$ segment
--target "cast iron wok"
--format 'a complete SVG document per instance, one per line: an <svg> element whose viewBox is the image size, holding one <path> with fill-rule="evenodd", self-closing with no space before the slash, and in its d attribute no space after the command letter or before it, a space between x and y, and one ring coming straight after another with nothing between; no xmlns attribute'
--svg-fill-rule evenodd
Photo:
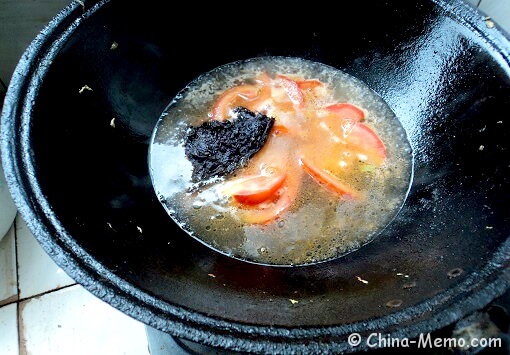
<svg viewBox="0 0 510 355"><path fill-rule="evenodd" d="M168 334L215 347L248 352L347 352L367 348L366 343L352 349L346 339L354 331L365 337L374 332L409 338L440 328L489 303L509 287L510 243L509 174L510 46L507 35L486 22L483 15L464 3L440 1L354 1L333 12L324 2L281 13L259 2L255 13L233 9L234 15L222 8L180 3L169 5L149 0L142 3L111 0L70 4L41 32L21 58L8 90L2 116L2 156L9 187L20 212L44 249L68 274L96 296L129 315ZM277 268L250 264L215 253L186 235L166 214L153 191L147 168L148 143L155 123L173 96L199 74L226 63L263 55L296 56L337 67L364 81L387 101L405 127L412 145L415 164L413 182L405 205L393 222L373 242L340 259L307 267Z"/></svg>

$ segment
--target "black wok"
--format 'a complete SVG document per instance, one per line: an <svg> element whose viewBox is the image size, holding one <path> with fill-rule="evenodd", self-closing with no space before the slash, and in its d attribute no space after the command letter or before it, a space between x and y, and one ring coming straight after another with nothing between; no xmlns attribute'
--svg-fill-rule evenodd
<svg viewBox="0 0 510 355"><path fill-rule="evenodd" d="M6 97L2 117L2 156L9 186L19 210L43 248L67 273L97 297L147 325L177 337L220 348L251 352L347 352L366 348L366 343L352 349L346 339L354 331L366 336L374 332L409 338L441 328L484 306L510 286L510 208L509 153L510 131L510 44L507 36L467 4L456 1L361 1L331 9L326 2L293 7L289 14L258 3L254 12L185 3L131 2L112 0L75 3L64 9L30 45L15 71ZM407 131L414 153L414 176L409 195L397 218L371 243L339 259L317 265L289 268L276 268L249 264L220 255L187 236L167 215L153 192L147 166L148 143L156 121L173 96L198 75L225 63L264 55L297 56L335 66L362 80L386 100Z"/></svg>

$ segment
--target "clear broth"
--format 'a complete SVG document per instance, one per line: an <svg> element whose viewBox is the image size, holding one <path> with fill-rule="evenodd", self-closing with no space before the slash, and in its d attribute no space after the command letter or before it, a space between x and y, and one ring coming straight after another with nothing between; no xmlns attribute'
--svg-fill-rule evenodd
<svg viewBox="0 0 510 355"><path fill-rule="evenodd" d="M191 83L170 103L158 122L153 135L150 154L150 171L156 193L169 214L182 228L195 238L216 250L232 257L252 262L274 265L305 265L332 259L350 252L373 240L391 221L402 207L409 189L413 167L412 151L405 131L396 116L382 98L361 81L342 71L319 63L297 58L275 57L261 57L224 65L200 76ZM218 188L231 177L220 178L202 182L198 185L192 182L192 166L185 154L184 141L188 127L198 125L210 119L211 107L220 94L230 88L258 76L263 72L274 74L298 75L308 79L318 79L330 88L336 102L348 102L364 109L366 122L374 129L385 144L387 156L383 165L355 175L349 183L354 187L363 191L365 198L357 200L345 200L331 193L304 174L298 196L291 207L276 219L267 224L246 224L239 220L235 206L218 193Z"/></svg>

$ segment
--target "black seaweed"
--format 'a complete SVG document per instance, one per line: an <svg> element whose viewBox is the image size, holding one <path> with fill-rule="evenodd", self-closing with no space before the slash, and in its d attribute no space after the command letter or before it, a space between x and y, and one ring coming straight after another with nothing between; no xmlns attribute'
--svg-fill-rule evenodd
<svg viewBox="0 0 510 355"><path fill-rule="evenodd" d="M262 114L253 112L243 107L238 107L234 110L235 114L230 120L222 121L213 120L205 122L199 126L190 128L185 139L185 153L193 166L192 181L199 182L211 178L225 176L231 174L244 165L264 146L275 119Z"/></svg>

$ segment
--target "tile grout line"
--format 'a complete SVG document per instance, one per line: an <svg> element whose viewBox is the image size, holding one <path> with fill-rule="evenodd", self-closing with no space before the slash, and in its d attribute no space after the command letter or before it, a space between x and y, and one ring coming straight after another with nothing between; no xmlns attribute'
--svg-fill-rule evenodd
<svg viewBox="0 0 510 355"><path fill-rule="evenodd" d="M77 282L67 285L59 287L49 290L27 297L23 298L21 297L20 286L19 260L18 253L18 231L17 218L15 217L12 224L14 243L14 250L15 258L14 263L16 279L16 294L11 297L10 300L0 305L0 308L11 305L16 305L16 324L18 348L21 349L22 339L22 326L21 315L22 307L21 303L29 300L43 296L48 294L74 286L78 285Z"/></svg>
<svg viewBox="0 0 510 355"><path fill-rule="evenodd" d="M64 290L71 287L79 285L78 283L74 282L74 283L67 285L59 287L49 290L23 298L19 298L18 303L24 302L29 300L41 297L57 291Z"/></svg>
<svg viewBox="0 0 510 355"><path fill-rule="evenodd" d="M15 263L16 271L16 290L17 288L16 300L9 303L10 304L16 303L16 323L18 339L18 355L27 355L25 347L21 345L24 343L22 334L23 332L23 325L21 311L22 313L22 307L21 303L29 300L49 294L53 292L68 288L79 284L75 282L71 284L49 290L27 297L23 298L21 297L20 282L18 246L18 229L17 220L19 213L19 211L13 222L14 234Z"/></svg>
<svg viewBox="0 0 510 355"><path fill-rule="evenodd" d="M16 323L18 339L18 353L21 354L21 345L22 341L20 321L21 316L20 311L21 311L20 306L20 294L19 273L19 269L18 246L18 232L17 219L19 212L18 212L14 219L13 225L14 227L14 236L15 256L16 278L17 297L16 306Z"/></svg>

